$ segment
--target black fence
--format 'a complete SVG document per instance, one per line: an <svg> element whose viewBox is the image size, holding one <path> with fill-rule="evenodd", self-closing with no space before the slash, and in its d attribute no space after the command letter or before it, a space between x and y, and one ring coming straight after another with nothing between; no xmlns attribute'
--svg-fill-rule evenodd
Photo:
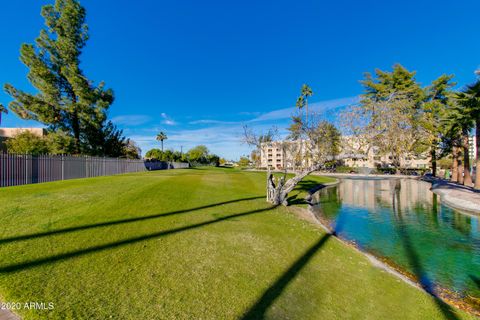
<svg viewBox="0 0 480 320"><path fill-rule="evenodd" d="M0 187L12 186L71 179L113 175L117 174L139 172L150 170L155 170L185 168L189 167L188 163L163 162L159 161L154 162L137 159L128 159L82 156L46 155L35 156L0 153Z"/></svg>

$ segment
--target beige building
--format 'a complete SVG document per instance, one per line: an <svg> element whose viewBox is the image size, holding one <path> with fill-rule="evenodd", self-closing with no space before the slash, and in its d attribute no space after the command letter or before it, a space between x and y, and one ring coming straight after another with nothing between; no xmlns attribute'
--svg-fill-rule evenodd
<svg viewBox="0 0 480 320"><path fill-rule="evenodd" d="M396 159L391 155L380 154L377 148L373 147L370 148L358 146L360 145L354 141L358 140L350 136L342 137L342 152L340 156L343 160L345 166L360 168L383 168L390 167ZM398 160L401 168L424 169L430 167L430 159L428 155L420 155L406 154L401 156ZM359 156L348 156L352 154L361 155Z"/></svg>
<svg viewBox="0 0 480 320"><path fill-rule="evenodd" d="M391 156L383 155L377 155L372 151L367 154L369 155L364 155L361 157L352 157L344 158L343 161L345 166L353 167L358 168L381 168L390 167L395 159ZM400 168L424 169L428 169L430 166L430 158L426 156L403 155L405 156L400 157Z"/></svg>
<svg viewBox="0 0 480 320"><path fill-rule="evenodd" d="M469 156L470 158L475 159L476 157L476 150L477 152L476 143L476 136L469 136Z"/></svg>
<svg viewBox="0 0 480 320"><path fill-rule="evenodd" d="M282 141L275 141L277 142L262 143L262 146L260 152L261 167L268 168L266 167L271 167L276 169L280 169L285 168L286 164L286 159L287 157L284 146Z"/></svg>
<svg viewBox="0 0 480 320"><path fill-rule="evenodd" d="M28 131L40 137L44 136L45 134L45 129L43 128L0 128L0 137L3 138L10 138L22 132Z"/></svg>
<svg viewBox="0 0 480 320"><path fill-rule="evenodd" d="M11 138L18 134L22 132L28 131L35 135L39 136L40 137L45 136L46 132L44 128L0 128L0 151L6 151L4 144L3 146L3 142L7 139Z"/></svg>
<svg viewBox="0 0 480 320"><path fill-rule="evenodd" d="M302 149L302 145L305 146L305 141L275 141L273 142L263 143L260 152L260 166L264 168L270 167L276 169L293 168L295 161L294 156L301 156L306 152ZM342 138L342 151L336 158L342 161L345 166L360 168L367 168L374 169L380 167L384 168L391 166L394 160L392 156L386 155L380 155L375 148L371 148L366 152L358 151L362 149L355 145L352 146L352 138L348 136ZM404 155L399 159L401 168L429 168L430 164L430 160L428 156L422 156ZM306 163L304 159L303 166Z"/></svg>

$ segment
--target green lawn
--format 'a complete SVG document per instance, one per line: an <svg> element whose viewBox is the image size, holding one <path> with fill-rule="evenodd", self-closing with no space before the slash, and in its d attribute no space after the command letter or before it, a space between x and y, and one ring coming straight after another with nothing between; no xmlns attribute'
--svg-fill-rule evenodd
<svg viewBox="0 0 480 320"><path fill-rule="evenodd" d="M454 316L449 309L431 297L370 264L365 257L312 225L300 220L283 207L273 208L264 200L265 173L244 172L232 169L192 169L151 172L58 182L0 189L0 299L5 302L43 301L56 303L53 311L19 310L19 314L26 319L232 319L261 317L275 319L440 319ZM310 177L302 186L306 188L312 185L312 180L325 181L329 178ZM459 313L459 317L469 317Z"/></svg>

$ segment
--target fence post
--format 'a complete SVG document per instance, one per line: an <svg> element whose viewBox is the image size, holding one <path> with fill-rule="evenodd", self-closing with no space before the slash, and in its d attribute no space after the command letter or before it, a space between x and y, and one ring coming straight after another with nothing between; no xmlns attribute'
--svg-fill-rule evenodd
<svg viewBox="0 0 480 320"><path fill-rule="evenodd" d="M24 180L24 184L28 184L28 179L27 181L28 173L28 163L27 158L28 160L28 156L26 153L24 156L25 175Z"/></svg>
<svg viewBox="0 0 480 320"><path fill-rule="evenodd" d="M61 158L61 180L64 180L64 156L62 153Z"/></svg>

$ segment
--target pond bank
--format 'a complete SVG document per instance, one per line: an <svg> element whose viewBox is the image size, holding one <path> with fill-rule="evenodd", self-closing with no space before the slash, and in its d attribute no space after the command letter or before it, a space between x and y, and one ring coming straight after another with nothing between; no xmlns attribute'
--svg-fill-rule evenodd
<svg viewBox="0 0 480 320"><path fill-rule="evenodd" d="M432 191L440 196L442 201L449 206L453 207L455 209L469 213L480 215L480 192L474 189L448 181L443 179L435 178L423 178L423 180L432 184Z"/></svg>
<svg viewBox="0 0 480 320"><path fill-rule="evenodd" d="M415 176L401 175L381 175L373 174L375 175L342 173L325 173L315 172L314 175L318 175L339 178L387 178L391 179L396 178L420 180L431 183L432 184L431 191L440 196L443 203L455 209L472 214L480 215L480 191L476 191L475 189L451 182L444 179Z"/></svg>
<svg viewBox="0 0 480 320"><path fill-rule="evenodd" d="M327 232L333 235L343 243L361 253L369 259L371 264L389 273L394 275L398 278L422 291L426 292L438 299L444 302L475 315L479 316L480 314L478 307L472 307L472 303L468 302L454 292L446 290L439 286L432 287L431 289L418 279L415 273L403 269L395 262L385 258L381 255L378 256L364 251L361 245L354 240L347 240L338 234L333 230L329 226L328 220L324 220L322 215L318 215L316 204L312 200L312 195L323 187L324 189L326 186L311 189L310 194L306 196L306 200L309 205L307 210L304 208L294 209L299 216L319 226ZM478 302L473 301L476 306ZM299 210L304 212L298 213ZM429 188L425 184L425 188Z"/></svg>

